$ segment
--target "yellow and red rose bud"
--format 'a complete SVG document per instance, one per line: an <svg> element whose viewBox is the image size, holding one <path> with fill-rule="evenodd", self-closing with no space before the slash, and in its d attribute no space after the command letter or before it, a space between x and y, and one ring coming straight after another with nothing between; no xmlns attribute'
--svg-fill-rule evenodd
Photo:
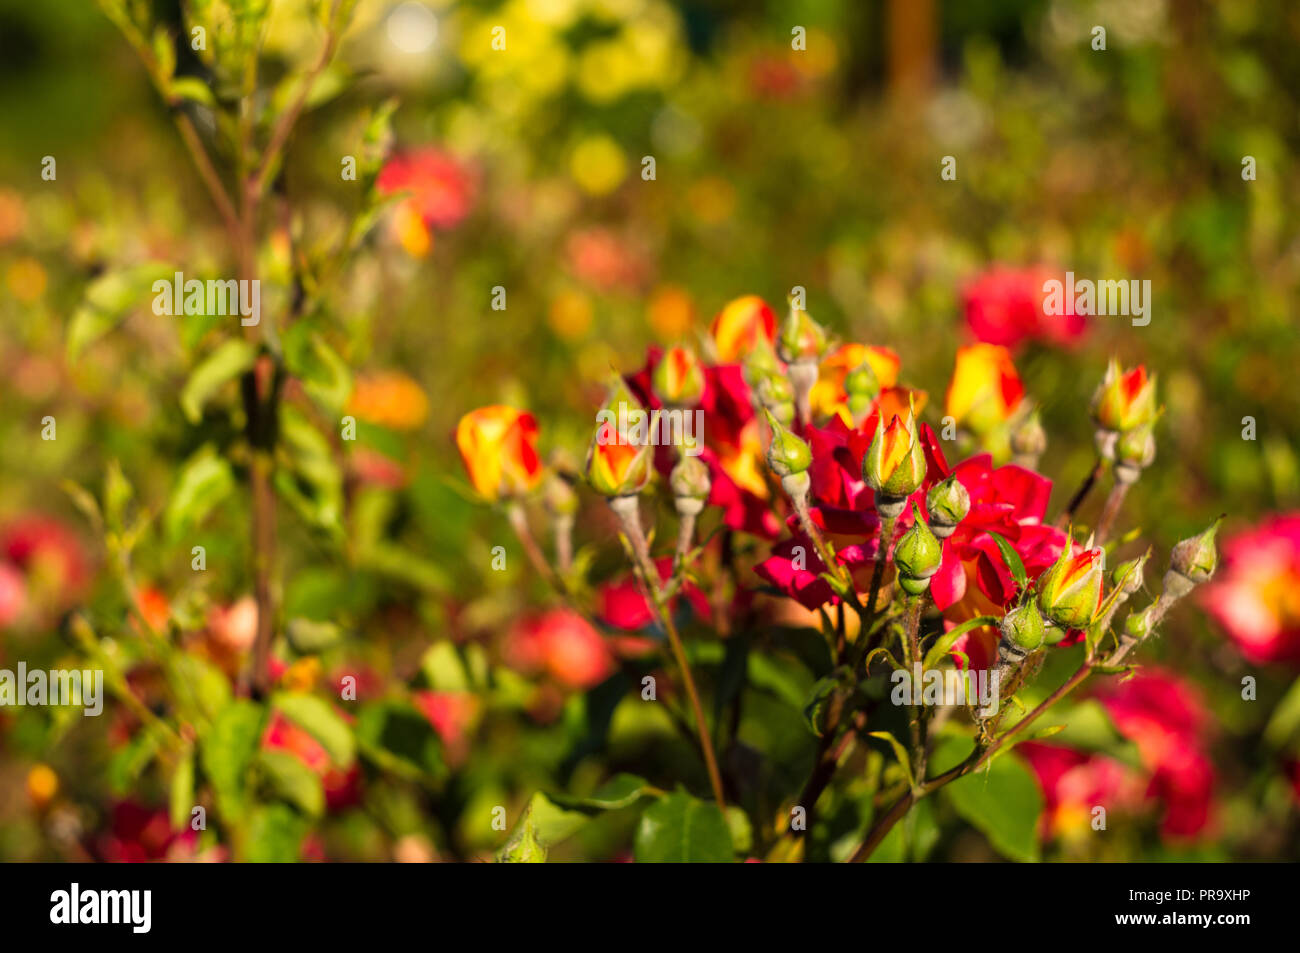
<svg viewBox="0 0 1300 953"><path fill-rule="evenodd" d="M905 424L899 416L894 416L887 428L884 424L882 416L878 417L876 434L863 460L863 479L885 501L901 501L920 487L926 475L926 463L916 426L914 414L909 413ZM884 515L888 515L877 500L877 509ZM899 505L894 508L894 516L903 508Z"/></svg>
<svg viewBox="0 0 1300 953"><path fill-rule="evenodd" d="M1113 452L1115 463L1115 476L1118 481L1131 484L1137 480L1143 470L1154 461L1156 453L1156 445L1153 433L1154 420L1120 433L1116 439Z"/></svg>
<svg viewBox="0 0 1300 953"><path fill-rule="evenodd" d="M542 480L543 468L536 450L538 427L531 414L503 405L490 405L467 413L459 421L456 432L456 443L472 486L484 499L491 501L518 496L534 489Z"/></svg>
<svg viewBox="0 0 1300 953"><path fill-rule="evenodd" d="M607 420L597 425L587 456L586 473L589 484L600 494L607 497L619 497L638 493L650 479L654 448L648 443L635 444L628 442L615 425Z"/></svg>
<svg viewBox="0 0 1300 953"><path fill-rule="evenodd" d="M825 330L804 310L796 306L791 298L787 319L783 324L776 345L778 356L788 364L797 363L819 362L828 345L828 339Z"/></svg>
<svg viewBox="0 0 1300 953"><path fill-rule="evenodd" d="M665 404L671 406L688 406L698 402L704 391L704 374L702 366L692 350L681 347L673 347L666 352L655 368L652 381L655 391Z"/></svg>
<svg viewBox="0 0 1300 953"><path fill-rule="evenodd" d="M1009 420L1020 405L1024 394L1024 388L1007 349L1001 346L981 343L959 348L945 403L946 413L959 424L976 433L983 433Z"/></svg>
<svg viewBox="0 0 1300 953"><path fill-rule="evenodd" d="M767 451L767 462L773 473L782 478L806 473L812 463L811 452L808 443L789 430L776 419L771 412L767 411L767 419L772 432L772 436Z"/></svg>
<svg viewBox="0 0 1300 953"><path fill-rule="evenodd" d="M1012 666L1019 664L1029 654L1043 645L1046 637L1046 627L1035 600L1029 600L1024 604L1006 613L999 625L1000 637L998 645L998 659L1003 665Z"/></svg>
<svg viewBox="0 0 1300 953"><path fill-rule="evenodd" d="M965 486L953 475L932 487L926 498L927 513L932 532L940 539L946 539L952 534L956 527L968 515L970 508L970 496Z"/></svg>
<svg viewBox="0 0 1300 953"><path fill-rule="evenodd" d="M1144 365L1125 372L1117 361L1112 358L1103 381L1093 396L1091 407L1092 418L1100 429L1122 433L1155 421L1158 414L1156 399L1156 375L1148 376Z"/></svg>
<svg viewBox="0 0 1300 953"><path fill-rule="evenodd" d="M775 337L776 317L770 306L757 295L747 295L731 300L715 317L710 329L719 363L733 363L742 360L753 351L770 347Z"/></svg>
<svg viewBox="0 0 1300 953"><path fill-rule="evenodd" d="M687 456L683 455L670 473L669 483L674 499L674 504L679 515L696 515L702 510L711 490L711 481L708 466L697 456Z"/></svg>
<svg viewBox="0 0 1300 953"><path fill-rule="evenodd" d="M1171 553L1170 572L1181 576L1193 585L1198 585L1209 581L1217 570L1218 556L1216 541L1217 533L1223 517L1219 517L1207 530L1196 536L1183 540L1176 544ZM1166 588L1170 587L1167 573Z"/></svg>
<svg viewBox="0 0 1300 953"><path fill-rule="evenodd" d="M1104 557L1101 549L1086 549L1075 551L1073 540L1067 537L1066 545L1056 563L1042 575L1038 584L1038 605L1044 617L1063 629L1082 629L1087 627L1095 617L1102 598Z"/></svg>
<svg viewBox="0 0 1300 953"><path fill-rule="evenodd" d="M928 589L930 578L938 571L942 558L942 545L923 518L918 508L913 504L914 522L897 542L894 549L894 562L898 571L900 588L912 595L919 595Z"/></svg>

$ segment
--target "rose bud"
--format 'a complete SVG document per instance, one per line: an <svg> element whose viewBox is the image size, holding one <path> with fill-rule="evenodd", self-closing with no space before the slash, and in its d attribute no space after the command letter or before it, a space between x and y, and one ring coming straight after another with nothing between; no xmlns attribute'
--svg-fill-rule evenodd
<svg viewBox="0 0 1300 953"><path fill-rule="evenodd" d="M800 362L817 362L827 348L828 342L826 332L804 309L797 307L791 298L788 315L776 343L778 356L788 364Z"/></svg>
<svg viewBox="0 0 1300 953"><path fill-rule="evenodd" d="M968 490L954 475L932 487L927 495L926 504L930 526L935 536L942 540L948 538L970 510L970 499Z"/></svg>
<svg viewBox="0 0 1300 953"><path fill-rule="evenodd" d="M666 405L680 407L694 404L699 401L704 389L704 376L702 367L694 352L687 348L675 347L668 350L656 366L653 375L653 384L655 391Z"/></svg>
<svg viewBox="0 0 1300 953"><path fill-rule="evenodd" d="M913 503L914 522L894 546L894 561L898 570L900 587L910 595L920 595L928 590L930 579L938 570L942 557L942 546L921 515L918 507Z"/></svg>
<svg viewBox="0 0 1300 953"><path fill-rule="evenodd" d="M709 496L711 485L708 467L698 456L683 456L673 468L670 475L669 483L674 499L675 507L679 515L696 515L702 510Z"/></svg>
<svg viewBox="0 0 1300 953"><path fill-rule="evenodd" d="M480 496L489 501L518 496L535 488L543 477L543 468L536 450L538 427L534 418L528 413L504 405L491 405L469 412L460 419L456 432L456 443L471 483Z"/></svg>
<svg viewBox="0 0 1300 953"><path fill-rule="evenodd" d="M1073 540L1069 537L1059 559L1039 580L1038 602L1043 616L1063 629L1084 629L1091 623L1096 614L1102 599L1103 570L1104 556L1101 549L1086 549L1075 552Z"/></svg>
<svg viewBox="0 0 1300 953"><path fill-rule="evenodd" d="M1144 567L1150 555L1149 551L1140 557L1120 563L1111 573L1111 581L1114 588L1119 589L1129 595L1136 593L1142 587L1144 580Z"/></svg>
<svg viewBox="0 0 1300 953"><path fill-rule="evenodd" d="M598 426L589 449L587 460L587 478L590 485L600 494L607 497L627 496L638 493L646 484L650 476L652 449L649 444L635 445L622 441L615 429L606 422Z"/></svg>
<svg viewBox="0 0 1300 953"><path fill-rule="evenodd" d="M712 323L711 332L718 363L733 363L743 359L752 352L769 349L775 333L776 319L771 307L757 295L746 295L733 300L723 307Z"/></svg>
<svg viewBox="0 0 1300 953"><path fill-rule="evenodd" d="M772 431L772 438L767 451L767 462L772 471L778 476L782 478L806 473L811 465L811 452L808 443L782 425L771 413L767 411L767 419Z"/></svg>
<svg viewBox="0 0 1300 953"><path fill-rule="evenodd" d="M1154 421L1158 412L1156 401L1156 376L1148 377L1145 367L1141 365L1125 373L1118 362L1111 359L1105 377L1095 393L1091 405L1091 415L1099 428L1122 433Z"/></svg>
<svg viewBox="0 0 1300 953"><path fill-rule="evenodd" d="M1021 420L1011 433L1010 444L1014 458L1013 462L1031 469L1036 469L1040 458L1046 449L1046 434L1041 422L1039 411L1035 409Z"/></svg>
<svg viewBox="0 0 1300 953"><path fill-rule="evenodd" d="M883 518L894 518L903 511L904 499L920 487L926 475L926 462L917 431L914 413L910 412L905 425L898 416L894 416L887 429L883 423L883 417L878 418L876 434L863 460L863 479L877 494L876 508Z"/></svg>
<svg viewBox="0 0 1300 953"><path fill-rule="evenodd" d="M872 405L881 392L881 385L878 377L869 362L865 360L846 375L844 381L844 387L847 397L847 406L855 426L860 426L869 414Z"/></svg>
<svg viewBox="0 0 1300 953"><path fill-rule="evenodd" d="M1044 643L1046 633L1043 619L1034 600L1029 601L1006 614L999 625L1001 635L998 645L998 656L1000 667L1010 668L1020 664L1028 655Z"/></svg>
<svg viewBox="0 0 1300 953"><path fill-rule="evenodd" d="M1218 529L1223 517L1219 517L1207 530L1196 536L1180 541L1172 550L1169 570L1165 574L1163 600L1167 593L1171 600L1183 597L1195 586L1209 581L1217 570L1218 560L1216 541Z"/></svg>
<svg viewBox="0 0 1300 953"><path fill-rule="evenodd" d="M772 414L780 422L788 426L793 422L795 409L793 388L788 379L778 371L761 378L755 388L755 394L761 407Z"/></svg>
<svg viewBox="0 0 1300 953"><path fill-rule="evenodd" d="M1022 401L1024 388L1007 349L998 345L977 344L959 348L953 373L945 399L946 413L959 424L978 434L982 434L1009 420Z"/></svg>

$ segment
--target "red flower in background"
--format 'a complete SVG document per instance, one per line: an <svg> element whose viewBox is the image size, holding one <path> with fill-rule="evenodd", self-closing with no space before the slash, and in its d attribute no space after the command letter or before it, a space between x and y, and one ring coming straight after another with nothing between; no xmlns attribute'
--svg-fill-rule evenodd
<svg viewBox="0 0 1300 953"><path fill-rule="evenodd" d="M167 860L184 860L192 857L197 839L197 833L189 829L180 832L172 831L167 810L151 809L132 801L122 801L112 806L108 830L98 835L95 845L98 856L107 863L138 863Z"/></svg>
<svg viewBox="0 0 1300 953"><path fill-rule="evenodd" d="M1200 601L1246 657L1257 663L1300 661L1300 514L1285 514L1268 520L1258 527L1231 537L1223 543L1219 570L1214 580L1198 593Z"/></svg>
<svg viewBox="0 0 1300 953"><path fill-rule="evenodd" d="M79 539L59 521L43 516L35 515L22 517L9 524L0 534L0 566L8 564L20 571L26 580L29 594L35 588L58 604L65 605L85 586L88 578L87 560Z"/></svg>
<svg viewBox="0 0 1300 953"><path fill-rule="evenodd" d="M475 178L470 169L450 154L431 145L413 149L393 157L381 169L376 180L376 188L381 194L410 193L404 204L417 214L426 227L441 230L453 228L466 217L471 207L476 189Z"/></svg>
<svg viewBox="0 0 1300 953"><path fill-rule="evenodd" d="M308 732L276 710L272 715L263 736L262 747L268 750L279 750L293 755L321 778L327 807L331 810L338 810L359 803L361 798L361 776L359 766L355 764L346 769L334 765L326 749Z"/></svg>
<svg viewBox="0 0 1300 953"><path fill-rule="evenodd" d="M510 630L505 647L505 654L508 664L520 671L531 674L546 674L565 688L578 690L590 688L605 680L614 670L613 653L599 632L582 616L568 609L557 609L520 621Z"/></svg>
<svg viewBox="0 0 1300 953"><path fill-rule="evenodd" d="M1045 294L1043 287L1046 281L1058 276L1043 267L1018 268L996 265L974 277L963 290L962 300L966 324L977 340L985 343L1015 348L1027 340L1044 340L1054 344L1071 344L1087 330L1084 316L1075 314L1072 301L1065 302L1065 315L1047 315L1044 311Z"/></svg>
<svg viewBox="0 0 1300 953"><path fill-rule="evenodd" d="M1082 752L1048 743L1028 742L1016 747L1034 769L1047 800L1048 812L1044 824L1045 837L1061 833L1075 825L1087 825L1092 807L1135 809L1144 800L1159 804L1162 835L1174 839L1192 838L1205 832L1210 823L1216 773L1206 753L1210 714L1199 694L1178 676L1163 670L1147 668L1131 679L1106 681L1097 694L1119 733L1136 745L1142 768L1137 772L1104 755Z"/></svg>

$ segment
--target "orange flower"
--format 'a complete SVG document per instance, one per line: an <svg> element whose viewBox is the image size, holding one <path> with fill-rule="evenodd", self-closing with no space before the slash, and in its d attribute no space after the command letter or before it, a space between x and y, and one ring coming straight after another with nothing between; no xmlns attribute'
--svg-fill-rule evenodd
<svg viewBox="0 0 1300 953"><path fill-rule="evenodd" d="M491 405L466 413L459 422L456 433L457 446L473 487L485 500L492 501L524 493L536 487L542 478L542 465L536 450L538 427L531 414L503 405Z"/></svg>
<svg viewBox="0 0 1300 953"><path fill-rule="evenodd" d="M977 344L959 348L953 375L946 396L946 413L976 433L984 432L1009 419L1022 401L1024 388L1007 349L999 345Z"/></svg>
<svg viewBox="0 0 1300 953"><path fill-rule="evenodd" d="M410 430L420 427L427 417L428 401L422 389L413 379L399 372L380 372L359 377L355 382L347 407L349 413L362 420L396 430Z"/></svg>
<svg viewBox="0 0 1300 953"><path fill-rule="evenodd" d="M884 414L878 416L876 434L863 460L863 479L878 493L877 506L881 510L884 498L901 500L917 490L925 478L927 466L919 438L914 415L909 411L906 421L900 416L894 416L886 427Z"/></svg>
<svg viewBox="0 0 1300 953"><path fill-rule="evenodd" d="M1102 383L1094 396L1092 404L1092 414L1098 425L1107 430L1126 432L1153 421L1157 415L1155 375L1148 377L1144 364L1124 373L1118 362L1112 359Z"/></svg>
<svg viewBox="0 0 1300 953"><path fill-rule="evenodd" d="M889 348L868 346L854 342L848 342L831 351L821 362L817 381L811 392L810 400L814 414L823 418L839 413L848 425L853 426L846 407L847 395L844 385L846 376L864 362L868 364L881 388L889 388L896 385L901 362L897 354Z"/></svg>
<svg viewBox="0 0 1300 953"><path fill-rule="evenodd" d="M722 363L732 363L740 360L753 349L764 344L771 345L775 336L776 319L773 311L763 299L755 295L747 295L732 300L715 316L711 329L717 351L718 361Z"/></svg>

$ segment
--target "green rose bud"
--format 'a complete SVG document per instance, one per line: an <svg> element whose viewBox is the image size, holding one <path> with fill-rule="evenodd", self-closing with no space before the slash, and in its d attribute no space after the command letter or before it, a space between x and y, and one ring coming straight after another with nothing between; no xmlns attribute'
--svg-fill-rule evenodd
<svg viewBox="0 0 1300 953"><path fill-rule="evenodd" d="M772 471L778 476L784 478L792 475L805 473L811 465L811 452L808 444L781 424L769 410L765 414L772 431L772 438L767 451L767 462Z"/></svg>
<svg viewBox="0 0 1300 953"><path fill-rule="evenodd" d="M1144 580L1144 567L1150 555L1149 551L1140 557L1120 563L1111 573L1111 581L1114 588L1121 589L1124 593L1131 595L1135 593L1142 587Z"/></svg>
<svg viewBox="0 0 1300 953"><path fill-rule="evenodd" d="M679 514L698 514L702 509L709 495L711 484L708 467L698 456L683 456L671 471L669 482L674 498L675 506Z"/></svg>
<svg viewBox="0 0 1300 953"><path fill-rule="evenodd" d="M817 362L826 349L828 341L825 330L804 310L795 306L791 298L788 315L777 341L777 355L788 364L799 362Z"/></svg>
<svg viewBox="0 0 1300 953"><path fill-rule="evenodd" d="M933 486L927 495L926 502L931 529L938 538L945 539L950 536L957 526L968 514L970 507L970 498L967 489L956 477L950 475L947 479Z"/></svg>
<svg viewBox="0 0 1300 953"><path fill-rule="evenodd" d="M1172 551L1170 569L1196 584L1201 584L1210 580L1217 568L1218 560L1216 536L1223 517L1219 517L1208 529L1196 536L1184 540L1175 545Z"/></svg>
<svg viewBox="0 0 1300 953"><path fill-rule="evenodd" d="M1016 458L1036 461L1046 449L1046 435L1037 409L1029 414L1013 429L1010 439L1011 449Z"/></svg>
<svg viewBox="0 0 1300 953"><path fill-rule="evenodd" d="M1035 602L1031 600L1023 605L1006 613L999 626L1001 637L998 647L999 661L1008 664L1016 664L1043 644L1046 636L1044 622Z"/></svg>
<svg viewBox="0 0 1300 953"><path fill-rule="evenodd" d="M938 571L942 558L942 545L923 518L917 506L913 504L914 522L894 546L894 561L899 573L900 584L909 594L918 595L928 588L930 578Z"/></svg>

